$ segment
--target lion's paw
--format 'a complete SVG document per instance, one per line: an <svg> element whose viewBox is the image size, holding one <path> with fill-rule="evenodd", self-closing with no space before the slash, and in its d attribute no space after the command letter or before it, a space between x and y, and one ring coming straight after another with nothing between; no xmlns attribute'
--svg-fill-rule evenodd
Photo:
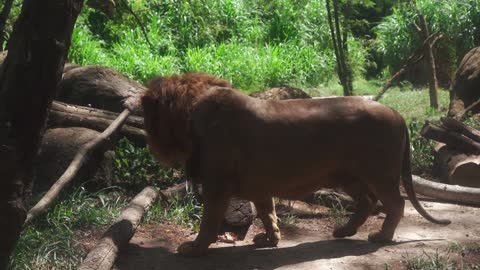
<svg viewBox="0 0 480 270"><path fill-rule="evenodd" d="M343 238L355 235L357 232L357 231L351 228L347 227L340 227L336 229L335 229L333 233L333 236L336 238Z"/></svg>
<svg viewBox="0 0 480 270"><path fill-rule="evenodd" d="M260 233L256 235L253 240L254 244L254 246L258 248L271 247L276 247L279 241L279 239L278 237L274 237L270 238L264 233Z"/></svg>
<svg viewBox="0 0 480 270"><path fill-rule="evenodd" d="M189 241L181 244L177 249L178 254L182 255L183 256L193 257L205 255L209 247L205 248L199 247L199 245L194 241Z"/></svg>
<svg viewBox="0 0 480 270"><path fill-rule="evenodd" d="M369 242L375 243L379 243L383 244L392 242L392 237L387 236L382 233L381 231L377 231L379 232L376 232L369 234L368 239Z"/></svg>

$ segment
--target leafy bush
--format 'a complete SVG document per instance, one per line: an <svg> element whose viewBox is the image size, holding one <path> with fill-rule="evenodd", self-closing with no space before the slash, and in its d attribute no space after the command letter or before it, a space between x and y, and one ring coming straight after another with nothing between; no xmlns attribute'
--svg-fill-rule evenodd
<svg viewBox="0 0 480 270"><path fill-rule="evenodd" d="M333 56L330 52L322 54L313 47L301 46L289 43L276 45L253 46L236 42L232 42L227 44L212 45L208 47L200 48L193 48L188 50L185 61L186 71L195 71L211 73L221 77L232 81L235 87L245 90L256 90L272 86L277 86L283 84L306 85L316 85L321 82L325 82L329 80L330 76L333 72L334 60Z"/></svg>
<svg viewBox="0 0 480 270"><path fill-rule="evenodd" d="M421 13L425 15L431 33L438 32L444 36L438 43L436 51L437 56L451 68L456 65L468 50L480 44L480 17L479 0L460 0L456 1L440 0L435 1L429 0L416 0L416 4ZM413 24L418 18L417 12L411 3L397 5L393 10L393 14L384 18L382 22L374 29L377 36L375 43L376 49L384 58L385 64L394 70L398 68L401 62L409 57L412 52L421 45L418 34Z"/></svg>
<svg viewBox="0 0 480 270"><path fill-rule="evenodd" d="M410 137L411 156L412 170L413 173L418 174L430 173L430 169L432 168L434 158L433 153L434 141L423 138L420 134L421 129L424 124L416 120L412 120L412 121L408 123L408 126Z"/></svg>
<svg viewBox="0 0 480 270"><path fill-rule="evenodd" d="M138 189L142 189L145 185L154 185L163 188L167 187L180 180L181 174L170 168L165 168L158 164L147 148L136 147L125 138L122 138L119 142L115 152L114 172L115 184L120 185L124 185Z"/></svg>
<svg viewBox="0 0 480 270"><path fill-rule="evenodd" d="M115 19L108 20L96 11L84 9L74 34L73 44L69 57L70 61L81 64L97 64L111 66L132 78L144 82L156 74L163 75L193 71L210 73L231 80L236 87L249 91L285 84L300 86L315 86L336 77L336 65L329 34L324 1L304 0L297 3L288 0L258 1L247 0L237 1L232 0L150 1L139 0L128 3L145 25L146 33L153 46L148 44L138 23L123 4L119 5ZM365 62L365 52L362 42L352 37L350 41L351 62L357 75L362 75Z"/></svg>

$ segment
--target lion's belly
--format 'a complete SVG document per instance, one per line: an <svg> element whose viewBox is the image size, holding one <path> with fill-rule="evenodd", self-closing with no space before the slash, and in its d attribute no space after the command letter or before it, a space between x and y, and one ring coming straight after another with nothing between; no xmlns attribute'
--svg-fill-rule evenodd
<svg viewBox="0 0 480 270"><path fill-rule="evenodd" d="M275 173L269 175L265 174L251 175L246 176L240 179L237 187L238 195L247 199L263 198L267 196L279 197L287 199L303 199L312 192L322 188L335 186L336 184L332 177L328 175L328 171L321 170L313 174L308 175L300 172L294 175L294 172L287 172L283 175Z"/></svg>

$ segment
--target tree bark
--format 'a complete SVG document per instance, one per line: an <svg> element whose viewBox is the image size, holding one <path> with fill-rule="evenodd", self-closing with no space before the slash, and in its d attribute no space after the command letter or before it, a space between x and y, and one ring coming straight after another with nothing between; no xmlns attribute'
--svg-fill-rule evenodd
<svg viewBox="0 0 480 270"><path fill-rule="evenodd" d="M468 107L461 111L457 114L454 117L459 120L464 120L470 111L474 111L480 104L480 99L478 99L470 105ZM451 103L453 102L452 100Z"/></svg>
<svg viewBox="0 0 480 270"><path fill-rule="evenodd" d="M130 113L129 109L125 109L111 125L95 139L84 145L77 153L67 169L44 196L28 213L25 222L27 224L33 220L37 216L45 211L56 198L64 187L70 183L95 149L97 148L114 134L123 124Z"/></svg>
<svg viewBox="0 0 480 270"><path fill-rule="evenodd" d="M421 131L421 135L426 138L441 142L466 152L467 153L480 153L480 143L475 141L470 138L455 132L453 132L442 127L439 127L427 122L424 126Z"/></svg>
<svg viewBox="0 0 480 270"><path fill-rule="evenodd" d="M464 204L476 206L480 206L480 188L463 187L461 186L444 184L426 180L416 175L412 175L413 179L414 188L415 192L431 197L447 201Z"/></svg>
<svg viewBox="0 0 480 270"><path fill-rule="evenodd" d="M432 171L433 176L446 183L468 187L480 188L480 155L475 155L467 154L452 147L447 145L443 145L436 149L435 154L434 165Z"/></svg>
<svg viewBox="0 0 480 270"><path fill-rule="evenodd" d="M91 251L89 253L79 268L81 270L110 270L112 267L120 251L126 246L138 227L144 214L148 209L158 198L158 191L153 187L146 187L143 191L138 194L121 214L121 215L117 220L103 235L96 247Z"/></svg>
<svg viewBox="0 0 480 270"><path fill-rule="evenodd" d="M4 46L3 46L6 40L6 23L10 14L13 3L13 0L5 0L3 9L0 13L0 51L4 51Z"/></svg>
<svg viewBox="0 0 480 270"><path fill-rule="evenodd" d="M99 118L107 120L112 120L118 119L119 113L112 112L107 110L103 110L90 107L86 107L82 106L65 103L57 101L52 101L51 112L54 111L60 112L68 114L72 114L87 118L92 117ZM144 128L144 121L143 117L136 116L132 115L129 115L124 124L133 127L140 128ZM101 130L102 132L106 127Z"/></svg>
<svg viewBox="0 0 480 270"><path fill-rule="evenodd" d="M75 106L59 102L54 101L51 108L48 122L50 127L83 127L99 131L103 131L117 118L119 114L107 111L79 106ZM126 137L136 145L139 146L144 146L146 143L146 134L144 129L139 127L143 127L143 118L135 116L129 116L125 123L121 128L119 132L120 135Z"/></svg>
<svg viewBox="0 0 480 270"><path fill-rule="evenodd" d="M438 109L438 83L436 75L436 71L435 58L433 52L432 44L429 42L424 48L424 55L427 62L428 78L429 82L429 86L430 106L433 108ZM427 41L430 35L427 23L424 14L419 14L420 29L420 33L423 41Z"/></svg>
<svg viewBox="0 0 480 270"><path fill-rule="evenodd" d="M34 160L36 156L42 136L49 107L57 91L67 53L70 46L73 28L78 15L83 5L83 0L68 0L62 1L46 0L42 1L34 0L25 0L9 41L8 54L2 66L0 84L0 161L0 174L2 178L0 186L0 269L6 269L10 255L21 231L22 226L26 217L26 202L32 182Z"/></svg>
<svg viewBox="0 0 480 270"><path fill-rule="evenodd" d="M441 117L441 121L443 125L444 126L449 130L459 133L475 141L480 143L480 131L477 130L473 128L467 126L455 119L447 117Z"/></svg>
<svg viewBox="0 0 480 270"><path fill-rule="evenodd" d="M348 50L347 41L348 29L343 29L343 39L342 36L342 31L340 26L339 9L339 0L333 0L333 15L330 4L330 0L326 0L327 17L328 21L333 45L337 62L337 73L339 77L341 83L344 90L344 95L349 96L353 95L352 76L352 72L348 62ZM348 24L347 18L344 18L344 27ZM351 5L350 4L350 1L347 1L347 5ZM347 10L349 7L347 6Z"/></svg>

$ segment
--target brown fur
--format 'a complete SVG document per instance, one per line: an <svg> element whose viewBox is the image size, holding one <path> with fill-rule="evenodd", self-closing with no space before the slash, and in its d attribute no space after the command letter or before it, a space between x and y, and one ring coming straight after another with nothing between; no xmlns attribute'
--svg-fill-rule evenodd
<svg viewBox="0 0 480 270"><path fill-rule="evenodd" d="M173 166L176 162L184 164L190 155L192 145L190 131L190 115L194 109L199 98L212 86L231 87L231 83L206 74L191 73L183 76L157 77L149 81L147 86L149 90L142 98L141 102L145 112L145 127L147 131L147 140L153 152L159 161L167 165Z"/></svg>
<svg viewBox="0 0 480 270"><path fill-rule="evenodd" d="M377 200L381 201L386 211L386 218L381 230L370 235L369 240L376 242L389 242L393 237L394 231L403 214L404 202L399 190L400 176L412 202L421 215L433 222L447 224L448 220L435 220L422 208L415 196L411 178L408 133L403 119L398 113L381 104L356 97L309 100L266 101L250 97L232 89L228 82L203 74L189 74L182 76L156 78L149 83L149 90L142 99L149 145L160 161L169 164L179 163L186 167L189 175L203 184L204 212L199 234L195 241L182 244L178 252L185 255L199 255L206 252L210 243L214 242L230 196L236 196L253 201L267 233L257 235L254 240L256 246L276 246L280 238L272 196L295 199L300 198L322 187L342 187L359 205L348 223L334 231L334 236L339 238L354 235L370 214Z"/></svg>

